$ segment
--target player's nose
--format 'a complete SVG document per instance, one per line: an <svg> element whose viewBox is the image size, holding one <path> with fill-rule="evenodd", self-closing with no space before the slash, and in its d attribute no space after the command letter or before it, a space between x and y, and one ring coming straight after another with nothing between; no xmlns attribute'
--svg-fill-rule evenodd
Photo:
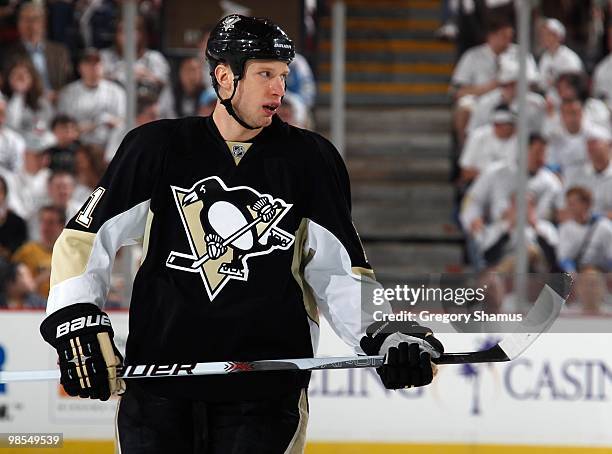
<svg viewBox="0 0 612 454"><path fill-rule="evenodd" d="M276 96L283 97L285 94L285 82L284 77L280 76L275 78L274 78L271 83L272 94Z"/></svg>

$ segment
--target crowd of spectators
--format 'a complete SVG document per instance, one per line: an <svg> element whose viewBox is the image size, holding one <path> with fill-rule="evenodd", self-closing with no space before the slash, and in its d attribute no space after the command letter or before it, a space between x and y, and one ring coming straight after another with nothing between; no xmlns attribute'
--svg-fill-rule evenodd
<svg viewBox="0 0 612 454"><path fill-rule="evenodd" d="M609 156L612 151L612 21L610 17L612 2L591 2L593 19L607 24L591 42L606 38L600 56L585 52L585 46L567 44L568 29L576 25L559 12L558 17L535 16L534 33L536 38L526 63L528 90L526 101L527 124L529 129L526 238L529 272L557 272L562 270L577 275L575 298L583 314L610 312L608 272L612 270L612 167ZM512 273L515 265L516 201L518 174L517 116L518 49L514 42L515 28L512 15L507 14L508 3L513 8L513 2L481 2L460 0L456 3L461 9L468 3L480 5L485 33L481 43L470 47L459 42L460 55L452 77L451 88L454 101L453 132L456 153L458 204L458 221L466 237L466 256L475 270L482 273L486 282L494 286L504 285L493 277L498 273ZM500 310L502 301L495 301L492 310ZM454 38L461 39L457 29L451 31ZM439 32L449 34L447 28Z"/></svg>
<svg viewBox="0 0 612 454"><path fill-rule="evenodd" d="M160 16L146 13L161 2L140 2L135 26L136 58L133 68L128 68L125 59L125 25L121 19L121 3L113 1L83 2L36 2L10 0L0 7L0 308L42 308L49 291L49 274L52 248L64 225L88 200L126 133L126 74L133 70L136 86L136 126L158 119L211 114L218 99L210 81L209 68L203 57L208 32L204 29L199 44L180 58L165 54L159 49L160 35L151 19ZM278 115L295 126L310 127L316 87L310 67L302 56L298 55L290 68L285 102ZM110 294L121 303L121 292L113 287ZM120 275L110 282L122 282Z"/></svg>
<svg viewBox="0 0 612 454"><path fill-rule="evenodd" d="M79 2L28 2L12 0L0 10L0 307L35 308L42 306L49 290L50 253L62 227L87 201L126 133L126 64L124 56L125 36L118 1L89 2L80 12L66 5ZM586 276L576 292L585 313L597 313L606 310L607 274L612 266L612 169L610 158L612 143L612 27L609 2L601 0L566 2L558 9L541 0L534 28L535 41L526 63L528 86L526 113L530 136L528 154L528 223L526 232L530 270L578 272ZM448 19L456 29L448 34L456 39L459 58L452 77L454 139L457 159L458 219L466 236L467 256L475 269L487 275L510 271L514 267L517 176L517 114L518 48L515 42L514 2L499 0L448 0ZM203 53L208 36L206 29L191 55L173 59L159 50L159 39L146 14L140 14L135 24L136 60L132 69L137 91L136 126L158 119L211 114L217 101ZM316 88L311 68L299 53L291 66L284 103L277 114L294 125L310 128ZM588 2L591 15L587 20L577 21Z"/></svg>

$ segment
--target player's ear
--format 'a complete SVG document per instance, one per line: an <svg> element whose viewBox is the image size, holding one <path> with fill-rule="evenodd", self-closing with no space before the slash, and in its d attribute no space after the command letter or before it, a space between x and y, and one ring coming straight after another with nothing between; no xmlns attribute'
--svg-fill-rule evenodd
<svg viewBox="0 0 612 454"><path fill-rule="evenodd" d="M216 78L219 85L220 90L227 93L222 93L222 96L225 98L230 96L232 92L233 88L233 72L228 64L221 63L216 66L214 73Z"/></svg>

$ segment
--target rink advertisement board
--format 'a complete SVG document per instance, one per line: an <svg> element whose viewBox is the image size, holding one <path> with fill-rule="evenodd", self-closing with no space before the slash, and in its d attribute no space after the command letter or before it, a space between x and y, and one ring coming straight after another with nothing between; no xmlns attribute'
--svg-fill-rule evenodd
<svg viewBox="0 0 612 454"><path fill-rule="evenodd" d="M510 363L440 367L437 378L430 387L390 392L383 389L374 369L316 371L313 375L310 391L309 441L315 442L478 445L522 445L612 447L612 334L554 334L543 335L522 357ZM57 382L32 382L28 383L9 383L0 387L0 433L23 432L44 432L63 433L65 439L113 439L116 400L105 402L83 400L66 396ZM0 369L5 370L49 369L54 367L56 360L54 351L42 341L38 333L42 312L16 312L0 311ZM441 338L448 351L469 350L490 346L500 340L494 335L462 334L442 334ZM325 324L322 331L319 355L331 356L352 354ZM119 349L124 348L128 324L126 312L111 313Z"/></svg>

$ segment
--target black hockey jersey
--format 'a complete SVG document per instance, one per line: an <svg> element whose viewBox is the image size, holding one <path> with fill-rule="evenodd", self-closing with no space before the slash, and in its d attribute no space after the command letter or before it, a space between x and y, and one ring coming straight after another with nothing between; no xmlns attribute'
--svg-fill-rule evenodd
<svg viewBox="0 0 612 454"><path fill-rule="evenodd" d="M54 247L48 313L75 303L93 302L103 308L110 284L110 274L116 252L121 246L143 242L144 256L133 285L125 363L130 364L161 364L234 360L240 361L308 357L315 355L318 338L319 313L323 314L343 341L356 348L369 320L362 316L360 293L363 285L377 285L351 220L349 179L342 160L330 142L315 133L287 125L275 116L272 123L253 139L252 145L224 142L211 117L156 121L135 129L126 136L109 168L89 200L68 224ZM137 382L157 395L207 400L237 400L265 398L308 385L308 373L284 371L187 378L156 378Z"/></svg>

